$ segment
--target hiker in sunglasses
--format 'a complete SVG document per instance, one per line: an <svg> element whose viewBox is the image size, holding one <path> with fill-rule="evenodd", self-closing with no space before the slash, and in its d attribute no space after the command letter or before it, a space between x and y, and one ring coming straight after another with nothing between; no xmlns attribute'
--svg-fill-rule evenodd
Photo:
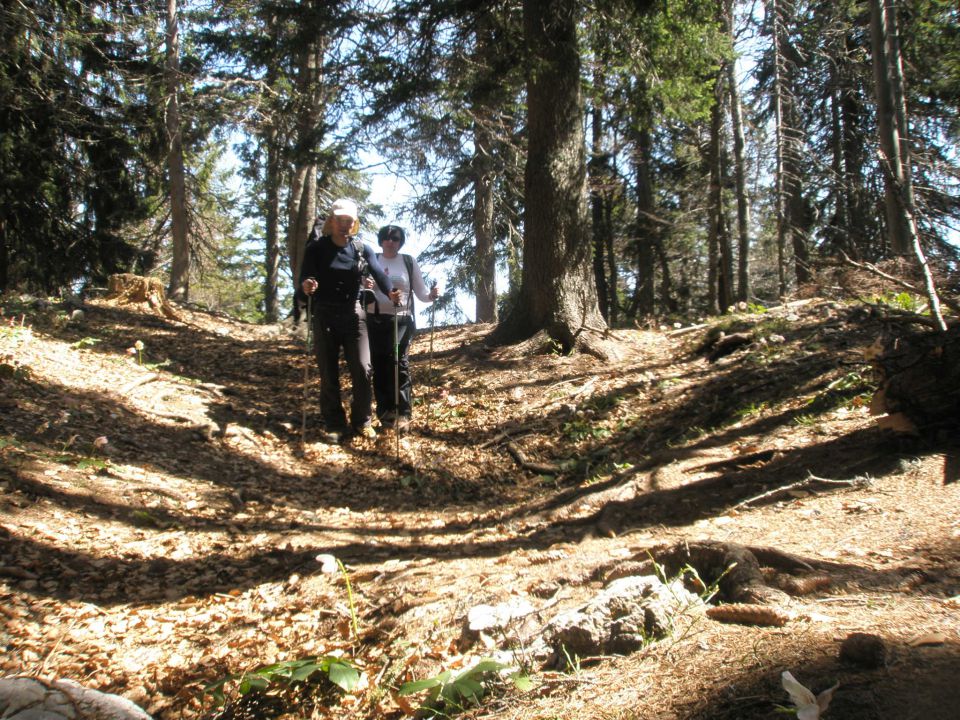
<svg viewBox="0 0 960 720"><path fill-rule="evenodd" d="M371 365L366 314L359 298L364 276L368 276L390 301L401 302L400 293L392 289L391 280L383 271L372 248L355 237L360 227L356 202L342 198L334 202L321 227L316 223L308 240L300 275L299 289L309 300L315 351L320 372L320 409L326 431L324 442L336 443L350 436L375 437L375 432L371 424ZM341 347L351 376L352 392L349 427L341 400L339 362Z"/></svg>
<svg viewBox="0 0 960 720"><path fill-rule="evenodd" d="M415 330L414 295L424 302L434 302L440 293L436 284L427 290L419 265L411 255L399 252L405 243L405 231L397 225L388 225L380 228L377 239L382 251L376 255L389 279L391 287L399 290L400 298L396 300L375 288L370 280L365 283L367 287L374 290L372 300L367 306L368 330L373 371L373 382L377 416L382 426L403 428L408 425L412 414L412 383L409 368L409 349Z"/></svg>

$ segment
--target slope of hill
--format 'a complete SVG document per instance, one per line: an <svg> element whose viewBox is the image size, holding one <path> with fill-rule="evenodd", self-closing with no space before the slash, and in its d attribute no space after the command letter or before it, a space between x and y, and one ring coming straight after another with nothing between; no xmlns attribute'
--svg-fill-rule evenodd
<svg viewBox="0 0 960 720"><path fill-rule="evenodd" d="M0 351L0 675L30 674L70 679L135 700L156 717L404 717L421 697L395 694L402 682L460 671L501 649L506 633L464 643L463 622L471 608L523 600L532 610L519 637L529 640L548 616L590 601L610 577L628 574L662 550L708 543L754 550L772 587L777 557L807 568L809 583L777 602L787 621L779 626L722 622L692 611L677 618L672 634L629 655L573 658L565 670L528 667L534 687L522 693L506 682L487 683L477 705L459 713L470 718L771 718L791 703L780 682L786 669L816 693L839 681L828 715L845 718L953 718L960 703L960 491L957 437L906 446L881 431L867 409L873 385L863 352L883 333L881 324L859 306L814 297L765 312L724 317L705 327L611 333L620 359L605 364L587 356L559 357L534 346L487 349L484 325L422 331L413 348L418 406L410 432L336 447L316 442L316 373L300 337L281 327L256 327L182 308L177 319L158 316L146 306L93 301L72 318L56 307L26 299L6 299ZM359 683L347 694L322 683L291 693L232 703L217 714L203 686L268 664L310 657L340 656L359 670ZM839 648L853 632L877 636L865 658ZM743 340L726 355L716 351L719 327Z"/></svg>

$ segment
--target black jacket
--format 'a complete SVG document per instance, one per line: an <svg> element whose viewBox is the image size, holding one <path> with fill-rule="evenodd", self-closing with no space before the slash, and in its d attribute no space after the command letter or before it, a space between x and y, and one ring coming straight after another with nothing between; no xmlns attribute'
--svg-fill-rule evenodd
<svg viewBox="0 0 960 720"><path fill-rule="evenodd" d="M303 280L311 278L317 281L318 287L313 296L313 303L334 304L351 304L357 300L361 290L363 273L369 273L383 293L388 295L391 289L388 276L384 272L372 248L360 241L352 238L343 248L336 245L330 236L325 235L308 241L296 290L297 296L305 303L306 299L302 289ZM362 263L357 254L358 246L362 249Z"/></svg>

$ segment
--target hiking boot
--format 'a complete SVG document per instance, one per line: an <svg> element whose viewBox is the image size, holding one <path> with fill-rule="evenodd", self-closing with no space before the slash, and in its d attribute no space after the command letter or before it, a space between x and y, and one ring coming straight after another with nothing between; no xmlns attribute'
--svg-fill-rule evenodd
<svg viewBox="0 0 960 720"><path fill-rule="evenodd" d="M324 443L333 445L342 443L346 433L342 430L324 430L320 432L320 441Z"/></svg>
<svg viewBox="0 0 960 720"><path fill-rule="evenodd" d="M411 418L408 416L401 416L397 419L396 426L397 430L404 430L408 429L411 423Z"/></svg>
<svg viewBox="0 0 960 720"><path fill-rule="evenodd" d="M375 439L377 435L372 425L367 425L361 428L356 428L353 433L353 437L360 439Z"/></svg>

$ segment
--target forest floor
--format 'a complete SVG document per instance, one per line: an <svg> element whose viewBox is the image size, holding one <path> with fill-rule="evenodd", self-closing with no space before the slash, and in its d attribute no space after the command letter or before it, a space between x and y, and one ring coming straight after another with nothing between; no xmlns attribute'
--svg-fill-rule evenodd
<svg viewBox="0 0 960 720"><path fill-rule="evenodd" d="M0 346L0 674L66 678L132 699L157 718L267 717L398 718L409 716L423 695L398 696L400 684L463 671L495 651L496 636L470 646L460 641L469 609L523 599L539 619L590 601L611 571L676 544L714 541L776 551L807 562L821 580L781 608L790 618L782 627L721 622L694 611L677 618L674 633L630 655L574 658L566 669L526 667L532 687L523 691L496 677L480 687L477 706L446 713L466 718L647 720L773 719L792 704L780 681L786 670L816 693L838 683L827 718L955 720L960 698L960 445L955 435L904 444L880 428L868 408L874 385L865 352L889 329L863 302L818 291L781 307L720 317L701 327L614 330L615 361L542 353L532 346L486 348L487 325L423 329L412 347L418 405L409 431L339 446L318 442L317 413L309 409L303 436L304 379L311 404L317 395L315 366L305 358L304 339L284 326L255 326L180 307L178 320L158 316L146 306L92 300L72 320L60 307L7 297ZM360 672L349 693L325 681L276 696L237 695L237 682L225 683L226 709L217 711L206 686L271 664L308 658L339 658ZM840 644L854 632L878 636L883 649L875 664L840 660ZM751 341L724 357L709 359L702 350L715 327L748 333Z"/></svg>

